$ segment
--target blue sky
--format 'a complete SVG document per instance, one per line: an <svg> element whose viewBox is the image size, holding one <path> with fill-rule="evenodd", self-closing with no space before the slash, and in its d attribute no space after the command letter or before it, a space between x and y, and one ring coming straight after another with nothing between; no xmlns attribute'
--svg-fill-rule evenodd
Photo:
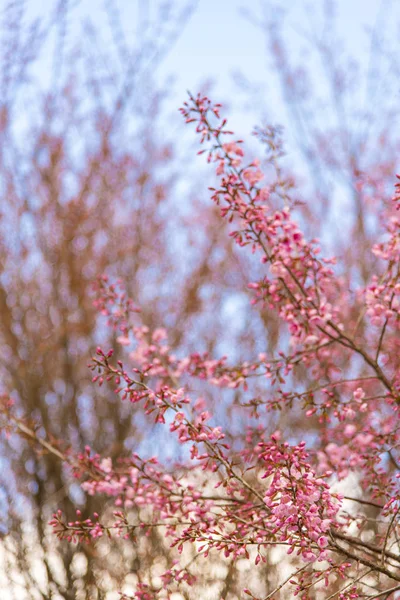
<svg viewBox="0 0 400 600"><path fill-rule="evenodd" d="M215 81L214 94L221 100L231 99L243 132L252 128L256 117L253 111L239 106L237 88L233 82L232 73L242 72L251 82L271 83L269 90L272 94L275 88L270 72L263 32L242 15L244 9L260 16L264 10L269 15L273 15L276 3L282 5L288 13L289 31L293 33L291 41L293 52L298 50L299 31L307 30L324 4L324 0L208 0L197 0L195 9L177 41L163 61L157 72L157 81L161 83L172 75L174 79L170 103L172 107L179 107L186 94L186 90L198 91L203 83L211 80ZM364 27L373 24L379 11L390 12L394 0L337 0L333 3L338 7L338 29L354 55L361 58L366 55ZM122 26L129 43L140 47L146 34L138 16L148 13L149 19L162 4L164 0L114 0L121 15ZM103 0L82 0L70 3L73 7L68 23L68 37L70 41L79 39L82 21L88 18L100 29L106 40L109 35ZM27 8L31 15L49 16L55 0L27 0ZM42 73L44 77L48 74L47 58L45 54L42 58ZM177 6L186 0L177 0ZM5 4L5 0L0 0L0 6ZM276 113L279 119L279 106Z"/></svg>
<svg viewBox="0 0 400 600"><path fill-rule="evenodd" d="M256 14L260 14L262 10L273 11L275 2L264 0L248 2L244 0L199 0L197 8L175 46L166 58L160 70L160 74L165 75L173 73L176 79L174 96L179 104L187 89L197 91L201 83L207 80L215 80L215 94L220 99L225 100L231 97L238 113L235 117L240 121L240 126L251 129L254 124L255 115L246 110L240 110L235 101L237 90L233 83L232 73L240 71L252 82L261 82L266 84L271 76L263 32L243 16L243 7L249 9ZM366 38L363 32L365 27L373 24L379 11L386 4L392 4L381 0L338 0L338 29L352 52L362 60L366 53ZM307 29L317 10L312 11L323 5L323 0L298 1L284 0L279 3L288 10L289 30L293 31L292 45L295 50L299 30ZM274 92L273 78L271 79L270 93Z"/></svg>

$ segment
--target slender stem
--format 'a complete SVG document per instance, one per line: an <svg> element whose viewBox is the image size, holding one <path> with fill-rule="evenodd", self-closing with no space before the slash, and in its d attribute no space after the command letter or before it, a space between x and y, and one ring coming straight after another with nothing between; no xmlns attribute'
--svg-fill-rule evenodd
<svg viewBox="0 0 400 600"><path fill-rule="evenodd" d="M307 564L302 567L291 573L288 577L263 599L264 600L268 600L272 598L278 592L294 577L295 577L300 573L304 571L309 565Z"/></svg>

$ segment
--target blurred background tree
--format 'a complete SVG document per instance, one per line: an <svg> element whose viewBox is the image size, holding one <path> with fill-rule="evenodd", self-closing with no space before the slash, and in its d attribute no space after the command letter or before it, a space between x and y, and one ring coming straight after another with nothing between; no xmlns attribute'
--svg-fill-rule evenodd
<svg viewBox="0 0 400 600"><path fill-rule="evenodd" d="M195 183L185 178L163 107L167 92L157 88L155 72L194 9L191 4L160 3L150 17L139 2L137 19L146 19L147 40L139 50L125 40L117 3L106 3L103 15L115 44L106 45L95 20L82 23L83 37L77 41L70 31L77 6L64 2L55 3L47 16L32 21L29 2L15 1L3 5L0 158L0 301L1 389L16 398L19 409L51 436L76 449L88 444L113 457L143 444L151 454L156 451L156 439L131 408L121 404L110 389L104 387L101 394L93 389L87 364L95 347L108 333L96 317L91 290L95 277L105 272L127 281L127 291L141 307L144 321L151 328L165 324L173 334L172 345L198 348L200 330L202 350L250 336L243 324L236 330L227 327L220 310L234 286L245 287L247 268L236 259L215 210L195 190ZM1 513L2 551L4 564L2 584L14 598L105 598L107 591L120 587L122 573L143 571L157 559L157 533L147 552L140 555L126 545L97 552L85 547L75 551L57 544L47 531L47 523L55 506L70 513L75 502L90 512L103 510L97 499L86 497L53 455L33 456L29 444L13 438L1 441ZM49 66L44 78L43 65Z"/></svg>

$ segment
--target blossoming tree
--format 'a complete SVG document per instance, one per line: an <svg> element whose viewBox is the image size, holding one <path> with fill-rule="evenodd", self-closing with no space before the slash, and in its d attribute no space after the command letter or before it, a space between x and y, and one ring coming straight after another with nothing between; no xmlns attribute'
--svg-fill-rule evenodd
<svg viewBox="0 0 400 600"><path fill-rule="evenodd" d="M42 435L14 411L12 399L5 395L2 408L9 426L31 439L34 445L66 462L88 495L104 498L102 513L67 515L58 510L50 521L56 536L71 543L95 545L103 538L121 538L138 547L159 529L173 552L170 563L156 573L138 573L130 591L121 590L121 599L204 598L213 585L203 575L220 556L234 577L244 569L247 581L239 591L226 583L215 591L215 598L334 598L395 598L400 589L399 506L399 368L398 315L400 290L399 273L399 183L393 198L381 200L382 232L370 252L378 259L376 271L366 286L352 282L339 258L326 257L317 239L307 239L297 218L294 194L284 191L278 168L275 179L266 182L259 160L246 161L243 142L234 138L220 114L220 107L199 94L183 106L182 113L187 123L194 123L208 161L215 165L218 184L210 191L223 219L231 223L231 239L245 252L251 252L260 265L260 278L248 283L253 305L261 305L285 325L276 355L263 352L239 363L202 353L183 355L171 350L165 328L150 329L141 322L140 310L118 282L112 283L105 274L95 283L96 307L116 333L116 343L127 352L126 358L113 360L113 350L98 348L91 364L94 385L112 386L123 402L138 405L146 418L168 431L181 449L172 462L159 456L124 455L114 460L87 446L79 455ZM270 149L270 164L277 167L273 129L258 133ZM342 481L354 481L354 491L339 492ZM217 388L218 393L209 395L207 389Z"/></svg>

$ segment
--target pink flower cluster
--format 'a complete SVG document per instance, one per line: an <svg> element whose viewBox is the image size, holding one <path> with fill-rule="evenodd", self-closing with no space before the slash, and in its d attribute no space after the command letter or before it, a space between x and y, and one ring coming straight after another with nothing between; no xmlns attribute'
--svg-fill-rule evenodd
<svg viewBox="0 0 400 600"><path fill-rule="evenodd" d="M267 184L258 160L246 164L242 141L225 141L231 133L220 118L220 107L201 95L185 104L182 113L188 123L194 122L209 163L215 163L218 183L211 196L233 228L231 236L240 247L247 246L261 258L262 278L248 284L254 303L260 303L285 323L290 352L270 357L261 352L258 359L229 367L227 358L195 353L180 358L171 350L165 329L151 330L137 318L139 310L124 292L122 285L110 283L105 275L95 284L95 304L117 334L117 342L127 353L128 361L113 361L113 352L98 348L90 366L97 385L112 385L115 393L141 407L146 418L167 426L189 460L169 471L157 458L143 459L136 455L115 460L92 453L89 447L71 463L87 494L106 496L118 508L107 526L99 517L66 521L58 511L50 522L57 537L84 543L110 534L133 539L140 533L148 535L152 527L163 527L172 547L181 553L185 544L193 544L205 558L213 551L233 560L242 558L266 563L269 547L284 547L298 569L288 581L295 597L310 599L314 585L339 585L337 594L342 600L359 597L358 569L365 569L397 582L398 553L392 550L398 539L399 486L397 477L400 440L398 417L400 381L397 358L400 350L398 339L400 280L399 267L399 216L391 216L387 224L388 239L373 248L384 267L362 290L349 290L345 277L337 277L334 270L335 259L323 259L317 240L307 240L292 214L293 207L284 193L276 193L283 181ZM215 421L216 412L205 399L206 384L240 390L240 407L255 411L247 415L246 431L235 435ZM260 405L270 410L294 411L296 418L312 425L317 438L308 452L304 441L296 441L296 423L285 436L278 431L269 437L265 418L256 425ZM362 506L354 516L344 510L341 494L332 492L329 481L346 478L352 471L359 475L367 500L352 498ZM363 507L370 504L385 518L374 522L379 534L373 542L348 534L367 525ZM194 581L190 572L176 564L160 576L166 589ZM159 599L160 590L140 581L133 598L140 600ZM203 386L199 398L194 393L193 378ZM367 316L374 326L363 333ZM395 200L400 199L398 182ZM247 397L255 388L258 395ZM246 595L257 598L247 588ZM339 586L350 577L350 583Z"/></svg>

